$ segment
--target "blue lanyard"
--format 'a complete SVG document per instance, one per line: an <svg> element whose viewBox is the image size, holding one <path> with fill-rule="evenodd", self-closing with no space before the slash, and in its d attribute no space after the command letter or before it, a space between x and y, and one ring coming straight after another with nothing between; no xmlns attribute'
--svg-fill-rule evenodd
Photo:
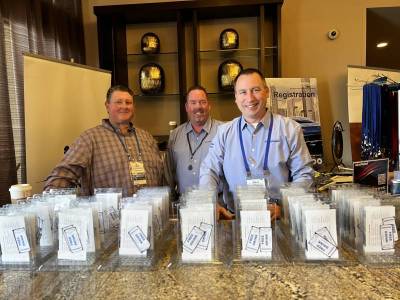
<svg viewBox="0 0 400 300"><path fill-rule="evenodd" d="M270 146L272 130L273 128L273 116L271 113L271 119L269 128L268 133L268 137L265 154L263 168L265 174L268 170L268 159ZM248 177L249 176L251 175L249 164L248 164L244 148L243 141L241 124L242 116L239 120L238 124L239 130L239 135L241 151L243 160Z"/></svg>

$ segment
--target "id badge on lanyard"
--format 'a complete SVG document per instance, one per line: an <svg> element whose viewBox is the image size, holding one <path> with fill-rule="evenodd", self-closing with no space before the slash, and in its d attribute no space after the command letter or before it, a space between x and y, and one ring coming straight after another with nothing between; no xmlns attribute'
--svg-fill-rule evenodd
<svg viewBox="0 0 400 300"><path fill-rule="evenodd" d="M261 187L265 189L266 188L265 179L263 178L254 178L247 176L246 180L247 186L257 186Z"/></svg>
<svg viewBox="0 0 400 300"><path fill-rule="evenodd" d="M251 174L247 174L246 178L246 182L247 186L258 186L268 190L270 186L269 181L270 181L269 174L270 174L268 170L265 170L264 173L264 177L252 177Z"/></svg>
<svg viewBox="0 0 400 300"><path fill-rule="evenodd" d="M263 168L263 177L259 176L255 177L252 176L245 152L243 141L241 123L241 118L238 123L238 128L240 144L242 156L246 171L246 182L248 186L259 186L263 188L268 190L270 187L270 172L268 166L268 160L271 137L273 126L273 116L271 113L271 119L268 131L268 138L265 153Z"/></svg>
<svg viewBox="0 0 400 300"><path fill-rule="evenodd" d="M133 130L133 134L135 138L137 146L139 159L137 160L133 160L128 148L126 144L121 138L115 128L113 127L116 134L127 155L128 159L129 169L130 176L132 181L135 186L139 186L146 185L147 183L146 176L146 172L144 166L144 164L141 158L141 152L139 140L136 134L136 130Z"/></svg>
<svg viewBox="0 0 400 300"><path fill-rule="evenodd" d="M147 183L146 177L146 173L143 162L141 161L134 161L130 160L129 162L129 166L131 178L135 186L136 185L146 185Z"/></svg>

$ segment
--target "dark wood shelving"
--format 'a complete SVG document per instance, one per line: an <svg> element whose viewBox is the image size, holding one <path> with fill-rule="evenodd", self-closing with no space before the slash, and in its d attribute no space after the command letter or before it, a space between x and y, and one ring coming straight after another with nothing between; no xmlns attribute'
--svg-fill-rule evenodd
<svg viewBox="0 0 400 300"><path fill-rule="evenodd" d="M157 54L153 54L142 60L156 58L162 56L169 56L176 61L178 69L178 79L179 87L176 92L157 95L139 95L139 97L162 97L179 96L180 118L182 124L186 120L185 101L185 93L190 83L201 84L202 56L208 53L223 53L220 59L224 59L225 54L239 57L241 53L254 52L247 55L253 57L260 69L267 73L266 67L272 69L272 76L280 77L280 16L283 0L199 0L197 1L177 1L173 2L98 6L94 6L94 12L97 17L98 40L99 50L99 67L112 71L112 83L129 85L128 78L128 65L134 57L146 54L127 52L127 25L172 22L176 23L176 33L177 47L176 51L167 51ZM223 22L231 18L256 18L254 29L257 33L257 47L241 48L233 50L207 49L201 49L200 30L201 23L215 20ZM215 96L229 94L223 91L211 94ZM187 37L193 38L192 45L188 47ZM187 67L188 59L192 57L191 65ZM271 37L268 43L265 37ZM266 62L273 65L267 67ZM226 27L230 27L228 23ZM142 37L138 36L138 40Z"/></svg>

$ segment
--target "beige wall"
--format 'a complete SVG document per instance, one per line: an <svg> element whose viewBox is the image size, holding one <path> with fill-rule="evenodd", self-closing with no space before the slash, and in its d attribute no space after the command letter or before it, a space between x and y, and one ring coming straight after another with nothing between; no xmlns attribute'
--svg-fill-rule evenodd
<svg viewBox="0 0 400 300"><path fill-rule="evenodd" d="M349 163L351 159L347 110L347 90L346 86L347 70L347 65L365 65L366 23L366 7L400 6L400 0L338 0L334 1L318 0L285 0L282 10L282 77L317 77L318 85L322 128L324 141L325 157L331 161L330 141L331 137L331 128L336 120L340 120L343 124L345 129L345 152L344 156L345 162ZM82 4L85 32L87 65L98 66L97 32L96 27L96 18L93 12L93 5L102 5L155 2L169 2L160 0L156 1L148 0L134 1L92 0L82 0ZM340 31L340 37L336 40L332 41L327 38L326 33L331 29L336 29Z"/></svg>
<svg viewBox="0 0 400 300"><path fill-rule="evenodd" d="M366 25L366 7L400 6L400 0L340 0L332 1L310 0L285 0L282 11L282 77L316 77L318 81L318 87L320 110L325 152L325 157L331 161L331 153L330 144L332 126L337 119L343 123L345 131L345 144L344 161L347 163L351 162L351 156L347 107L347 65L365 65ZM340 30L340 36L334 41L328 40L326 33L332 29Z"/></svg>

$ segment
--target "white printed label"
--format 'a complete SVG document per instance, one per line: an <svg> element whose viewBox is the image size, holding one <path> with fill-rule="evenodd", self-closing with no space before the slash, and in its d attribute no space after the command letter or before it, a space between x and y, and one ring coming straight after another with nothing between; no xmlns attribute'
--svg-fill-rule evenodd
<svg viewBox="0 0 400 300"><path fill-rule="evenodd" d="M249 251L257 253L259 249L260 245L260 228L259 228L252 226L247 240L246 247L245 249Z"/></svg>
<svg viewBox="0 0 400 300"><path fill-rule="evenodd" d="M202 249L207 250L209 244L210 238L212 231L213 227L212 225L207 223L201 222L200 227L201 230L205 231L205 233L202 238L198 245L198 247Z"/></svg>
<svg viewBox="0 0 400 300"><path fill-rule="evenodd" d="M70 251L70 252L74 253L83 251L83 247L77 230L75 226L71 225L70 226L64 227L62 229L65 240Z"/></svg>
<svg viewBox="0 0 400 300"><path fill-rule="evenodd" d="M248 186L260 186L264 188L265 188L265 182L264 178L247 178L247 180L246 181Z"/></svg>
<svg viewBox="0 0 400 300"><path fill-rule="evenodd" d="M260 251L263 252L268 251L272 251L272 228L268 227L260 227Z"/></svg>
<svg viewBox="0 0 400 300"><path fill-rule="evenodd" d="M309 242L309 244L321 252L328 257L330 257L337 251L337 247L329 241L322 236L317 233L316 232Z"/></svg>
<svg viewBox="0 0 400 300"><path fill-rule="evenodd" d="M140 252L144 252L150 248L150 243L147 239L145 235L139 226L135 226L135 227L131 229L128 233L131 238Z"/></svg>
<svg viewBox="0 0 400 300"><path fill-rule="evenodd" d="M395 217L391 217L387 218L384 218L382 219L383 223L383 225L391 225L393 233L394 241L397 241L398 239L398 234L396 225L395 221Z"/></svg>
<svg viewBox="0 0 400 300"><path fill-rule="evenodd" d="M327 227L324 227L314 232L319 235L332 244L336 246L335 240L333 238L330 232Z"/></svg>
<svg viewBox="0 0 400 300"><path fill-rule="evenodd" d="M27 237L25 228L23 227L24 228L12 229L14 237L19 253L29 252L31 250L30 247Z"/></svg>
<svg viewBox="0 0 400 300"><path fill-rule="evenodd" d="M391 224L387 225L380 225L381 241L382 250L389 250L394 249L394 240L393 229Z"/></svg>
<svg viewBox="0 0 400 300"><path fill-rule="evenodd" d="M183 244L183 249L188 252L192 253L195 251L203 236L204 234L205 236L205 231L196 226L193 226L192 230L190 231Z"/></svg>

